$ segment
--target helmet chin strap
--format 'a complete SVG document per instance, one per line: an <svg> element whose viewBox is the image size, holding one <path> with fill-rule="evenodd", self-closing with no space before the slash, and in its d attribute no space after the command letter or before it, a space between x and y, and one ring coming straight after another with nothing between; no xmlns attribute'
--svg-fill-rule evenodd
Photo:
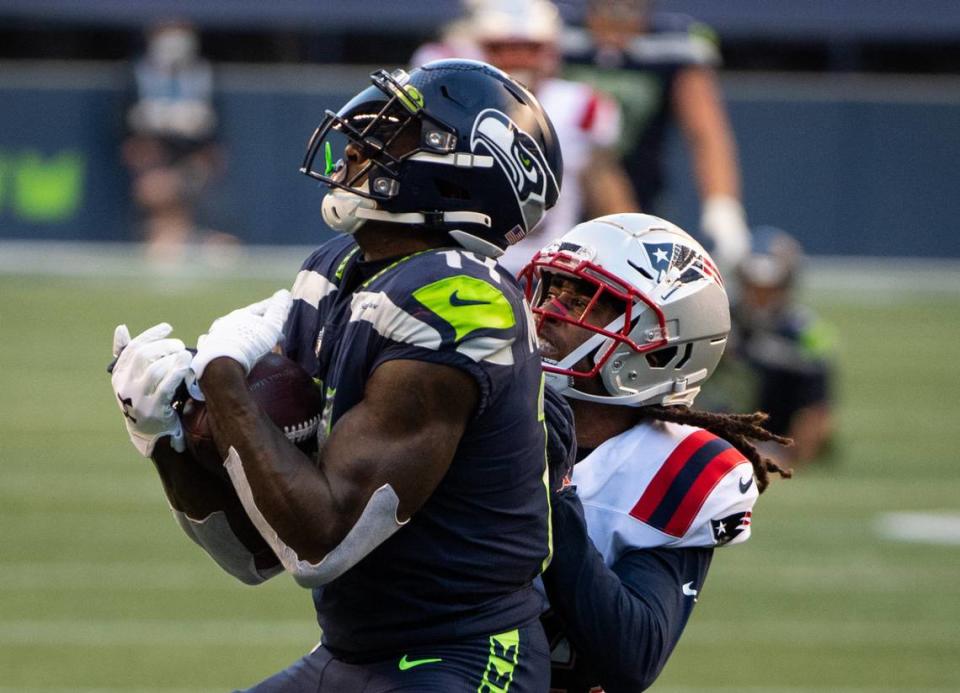
<svg viewBox="0 0 960 693"><path fill-rule="evenodd" d="M337 187L329 191L322 201L322 216L327 225L333 230L348 234L353 234L365 223L366 219L360 212L374 210L377 205L376 201Z"/></svg>
<svg viewBox="0 0 960 693"><path fill-rule="evenodd" d="M322 202L322 217L330 228L339 232L352 235L369 220L408 225L418 225L427 223L427 216L419 212L389 212L378 208L376 201L344 189L334 188L327 193ZM502 249L474 235L454 229L449 232L450 236L465 248L483 255L496 258L503 253ZM441 214L442 220L447 223L477 224L490 227L492 223L490 216L482 213L469 211L448 211ZM366 181L361 189L366 191Z"/></svg>

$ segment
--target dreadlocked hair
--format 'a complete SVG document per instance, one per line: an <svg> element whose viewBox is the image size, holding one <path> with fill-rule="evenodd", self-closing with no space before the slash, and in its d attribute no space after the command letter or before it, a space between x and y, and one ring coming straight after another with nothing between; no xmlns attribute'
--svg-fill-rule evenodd
<svg viewBox="0 0 960 693"><path fill-rule="evenodd" d="M757 411L751 414L724 414L691 409L685 406L672 406L650 405L640 408L639 413L642 418L695 426L706 430L729 442L747 458L752 464L757 481L758 492L762 493L769 484L769 472L777 473L782 478L792 478L792 469L782 467L768 457L762 456L751 441L772 441L784 446L793 445L793 439L772 433L761 425L770 417L766 413Z"/></svg>

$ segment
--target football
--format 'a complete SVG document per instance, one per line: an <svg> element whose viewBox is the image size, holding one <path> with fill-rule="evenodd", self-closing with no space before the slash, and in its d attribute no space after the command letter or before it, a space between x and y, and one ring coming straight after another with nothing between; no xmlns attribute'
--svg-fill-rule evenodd
<svg viewBox="0 0 960 693"><path fill-rule="evenodd" d="M312 458L316 453L318 446L317 432L323 408L323 395L309 374L296 363L279 354L269 353L257 362L247 377L248 388L255 400L267 415L289 440ZM226 472L212 434L205 403L188 397L183 403L180 413L188 450L194 459L206 469L225 476Z"/></svg>

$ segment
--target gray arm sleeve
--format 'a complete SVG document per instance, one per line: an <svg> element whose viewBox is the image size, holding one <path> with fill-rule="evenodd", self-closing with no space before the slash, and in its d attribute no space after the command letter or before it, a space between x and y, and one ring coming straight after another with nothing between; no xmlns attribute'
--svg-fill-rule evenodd
<svg viewBox="0 0 960 693"><path fill-rule="evenodd" d="M309 588L324 585L343 574L410 520L399 522L397 515L399 499L392 486L386 484L377 489L369 499L361 515L342 542L315 564L301 559L292 548L288 546L271 526L257 507L239 456L235 448L231 447L224 464L233 485L250 519L279 559L285 570L291 573L299 585Z"/></svg>
<svg viewBox="0 0 960 693"><path fill-rule="evenodd" d="M230 527L224 512L218 511L201 520L196 520L177 510L171 508L174 518L187 536L207 552L222 569L245 584L252 585L259 584L283 571L279 565L260 571L256 566L254 556L235 535Z"/></svg>

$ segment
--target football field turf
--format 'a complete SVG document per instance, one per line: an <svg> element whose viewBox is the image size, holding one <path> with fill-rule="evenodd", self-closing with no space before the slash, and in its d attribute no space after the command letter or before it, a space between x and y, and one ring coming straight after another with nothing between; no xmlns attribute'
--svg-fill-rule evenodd
<svg viewBox="0 0 960 693"><path fill-rule="evenodd" d="M318 637L309 594L283 575L258 588L244 587L221 572L174 525L150 463L138 457L129 443L105 371L113 326L126 320L133 334L160 320L169 320L188 344L216 317L288 283L282 280L197 279L158 275L150 279L0 275L0 390L3 400L0 422L0 692L218 691L251 684L310 650ZM946 523L960 514L960 461L955 440L960 412L960 291L925 291L919 274L896 294L875 290L840 291L825 285L810 293L812 303L836 328L841 369L839 417L841 430L834 462L799 471L793 481L775 481L755 509L753 538L748 544L718 551L697 609L673 658L653 691L960 691L960 537ZM902 515L883 520L883 513L931 513L915 541L894 540L887 535L909 525Z"/></svg>

